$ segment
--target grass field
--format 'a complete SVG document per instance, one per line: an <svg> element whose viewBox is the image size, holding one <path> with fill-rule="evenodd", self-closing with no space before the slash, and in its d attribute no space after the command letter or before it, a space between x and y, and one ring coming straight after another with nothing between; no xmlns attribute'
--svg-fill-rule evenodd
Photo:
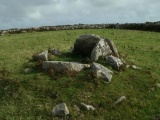
<svg viewBox="0 0 160 120"><path fill-rule="evenodd" d="M160 120L160 88L156 86L160 81L160 33L128 30L108 29L87 29L85 30L65 30L59 31L37 32L18 34L12 34L0 36L0 120L57 120L60 118L53 118L51 111L54 106L62 102L66 102L71 114L71 119L78 120L145 120ZM25 75L24 70L26 67L30 67L34 68L34 64L28 61L32 59L32 55L52 47L60 49L65 54L71 46L72 47L77 37L83 34L96 34L114 41L121 55L129 64L133 64L142 68L142 70L136 70L129 68L121 72L114 71L114 74L111 83L105 84L101 79L91 80L89 71L81 72L74 76L68 74L59 76L56 80L52 79L49 75L42 71L35 69L30 73L26 74ZM88 111L82 110L78 112L75 110L74 105L79 105L81 102L92 105L96 108L95 111ZM60 57L54 57L55 60L74 61L82 61L78 58L73 58L64 54ZM122 96L126 96L126 100L115 107L112 107L113 103ZM105 67L106 63L102 63Z"/></svg>

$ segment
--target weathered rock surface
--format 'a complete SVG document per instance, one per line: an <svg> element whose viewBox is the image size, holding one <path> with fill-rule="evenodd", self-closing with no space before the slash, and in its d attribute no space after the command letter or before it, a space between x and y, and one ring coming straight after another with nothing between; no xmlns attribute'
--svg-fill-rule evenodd
<svg viewBox="0 0 160 120"><path fill-rule="evenodd" d="M121 60L121 59L118 58L111 55L109 56L107 56L106 59L107 63L112 66L113 69L120 70L122 69L122 65L123 67L124 65Z"/></svg>
<svg viewBox="0 0 160 120"><path fill-rule="evenodd" d="M88 64L83 64L76 62L70 62L56 61L45 61L44 60L43 65L42 67L46 70L51 69L51 68L56 71L58 72L67 71L77 71L78 72L86 68L89 68L91 66Z"/></svg>
<svg viewBox="0 0 160 120"><path fill-rule="evenodd" d="M82 35L78 38L76 40L74 44L73 54L76 54L81 55L85 57L90 57L92 51L95 46L100 40L101 39L98 35L90 34L85 34L87 35Z"/></svg>
<svg viewBox="0 0 160 120"><path fill-rule="evenodd" d="M95 63L93 62L91 66L91 67L94 71L95 74L97 78L101 78L105 80L105 81L109 83L111 81L113 72L107 68L97 63Z"/></svg>
<svg viewBox="0 0 160 120"><path fill-rule="evenodd" d="M109 45L107 40L105 39L100 39L100 41L96 44L91 53L91 57L92 61L97 61L100 56L106 57L105 56L113 54L113 53Z"/></svg>
<svg viewBox="0 0 160 120"><path fill-rule="evenodd" d="M53 108L52 113L53 115L57 117L64 117L69 114L69 111L65 103L62 103L57 105Z"/></svg>
<svg viewBox="0 0 160 120"><path fill-rule="evenodd" d="M33 59L37 60L48 61L48 50L47 50L43 52L33 56Z"/></svg>

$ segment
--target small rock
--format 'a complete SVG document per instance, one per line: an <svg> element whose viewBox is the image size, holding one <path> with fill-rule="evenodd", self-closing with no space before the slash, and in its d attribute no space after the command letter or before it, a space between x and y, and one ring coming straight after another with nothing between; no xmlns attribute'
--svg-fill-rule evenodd
<svg viewBox="0 0 160 120"><path fill-rule="evenodd" d="M30 68L26 68L24 71L25 73L29 73L33 71L34 70Z"/></svg>
<svg viewBox="0 0 160 120"><path fill-rule="evenodd" d="M87 110L95 110L95 108L93 106L85 104L86 103L81 103L81 106Z"/></svg>
<svg viewBox="0 0 160 120"><path fill-rule="evenodd" d="M134 65L132 65L132 68L135 69L141 70L143 68L139 67L138 67Z"/></svg>
<svg viewBox="0 0 160 120"><path fill-rule="evenodd" d="M64 117L69 114L69 111L65 103L62 103L57 105L53 108L52 112L54 116L59 117Z"/></svg>
<svg viewBox="0 0 160 120"><path fill-rule="evenodd" d="M126 100L126 97L125 96L121 96L114 104L114 106L119 103L120 103L125 100Z"/></svg>

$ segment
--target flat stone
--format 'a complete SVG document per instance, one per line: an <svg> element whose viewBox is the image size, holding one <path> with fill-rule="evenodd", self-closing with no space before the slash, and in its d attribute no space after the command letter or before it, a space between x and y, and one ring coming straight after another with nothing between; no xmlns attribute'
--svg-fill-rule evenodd
<svg viewBox="0 0 160 120"><path fill-rule="evenodd" d="M51 69L51 68L56 71L58 72L67 71L77 71L78 72L85 69L85 68L89 68L91 66L88 64L83 64L76 62L70 62L56 61L44 61L43 64L42 68L44 68L46 70Z"/></svg>

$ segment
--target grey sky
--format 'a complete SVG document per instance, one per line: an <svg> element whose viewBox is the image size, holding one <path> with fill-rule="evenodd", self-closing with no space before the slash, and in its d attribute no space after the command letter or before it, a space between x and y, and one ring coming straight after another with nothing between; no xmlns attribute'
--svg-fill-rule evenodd
<svg viewBox="0 0 160 120"><path fill-rule="evenodd" d="M159 15L160 7L160 0L0 0L0 29L18 28L33 27L48 26L59 25L74 24L83 23L87 24L88 23L92 24L99 23L126 23L137 22L156 21L160 21L160 13Z"/></svg>

